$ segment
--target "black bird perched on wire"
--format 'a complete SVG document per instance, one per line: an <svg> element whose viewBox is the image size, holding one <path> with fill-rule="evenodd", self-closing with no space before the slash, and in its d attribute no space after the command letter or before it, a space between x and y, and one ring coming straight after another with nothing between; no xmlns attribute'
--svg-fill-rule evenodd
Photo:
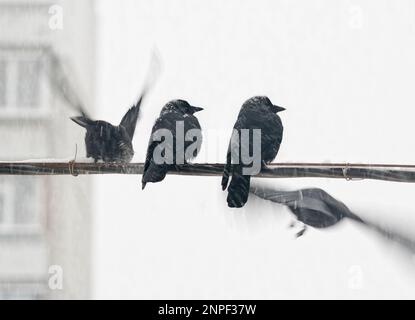
<svg viewBox="0 0 415 320"><path fill-rule="evenodd" d="M146 92L144 91L134 106L129 109L122 119L119 125L115 126L105 121L99 120L92 120L84 116L73 117L70 119L86 129L85 143L86 147L87 157L92 157L95 162L102 160L105 162L120 162L127 163L132 160L134 153L132 142L141 105L142 101L145 96Z"/></svg>
<svg viewBox="0 0 415 320"><path fill-rule="evenodd" d="M285 108L272 104L269 98L265 96L256 96L247 100L242 106L236 122L234 126L234 132L228 148L226 165L225 166L222 181L222 189L224 190L228 187L228 191L227 203L229 207L239 208L244 206L248 199L251 174L244 174L244 169L249 167L250 163L244 163L243 155L247 150L250 154L254 153L252 165L255 161L263 166L271 162L276 156L279 150L283 135L283 126L280 118L277 113L285 110ZM260 141L255 140L254 129L260 129ZM256 142L260 144L261 150L260 154L255 154L255 147L260 147L253 144ZM249 140L245 142L243 132L245 128L249 134ZM228 186L229 175L232 175L232 180ZM238 159L237 163L233 163L234 156Z"/></svg>
<svg viewBox="0 0 415 320"><path fill-rule="evenodd" d="M134 153L132 142L142 102L156 79L160 66L160 62L155 54L153 54L148 75L141 95L135 105L131 107L123 117L119 125L112 125L111 123L101 120L91 120L86 114L71 118L74 122L86 129L85 141L87 157L92 157L96 163L99 159L105 162L116 162L127 163L132 160Z"/></svg>
<svg viewBox="0 0 415 320"><path fill-rule="evenodd" d="M200 149L202 141L201 131L201 127L198 120L193 114L203 110L203 108L192 106L185 100L172 100L163 107L153 127L149 141L145 163L142 178L142 188L143 190L148 182L158 182L164 179L169 169L178 164L183 164L195 157ZM171 134L170 139L164 136L164 142L158 133L162 134L167 132ZM185 152L192 144L195 148L192 153ZM187 135L191 133L192 128L194 134L190 140ZM157 155L155 153L156 149L162 150Z"/></svg>

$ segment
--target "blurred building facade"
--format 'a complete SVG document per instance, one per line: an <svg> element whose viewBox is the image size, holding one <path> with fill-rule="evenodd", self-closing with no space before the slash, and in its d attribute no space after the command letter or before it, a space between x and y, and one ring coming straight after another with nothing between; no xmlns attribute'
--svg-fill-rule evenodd
<svg viewBox="0 0 415 320"><path fill-rule="evenodd" d="M75 152L75 142L81 140L84 133L67 118L78 113L64 97L53 78L57 71L51 60L52 55L61 61L65 72L64 76L89 110L94 104L94 56L95 38L93 1L78 0L74 1L0 0L0 161L45 158L72 158ZM91 249L92 207L91 182L89 177L51 176L0 176L0 299L26 298L31 299L54 299L89 298L91 290ZM79 145L78 154L84 152Z"/></svg>

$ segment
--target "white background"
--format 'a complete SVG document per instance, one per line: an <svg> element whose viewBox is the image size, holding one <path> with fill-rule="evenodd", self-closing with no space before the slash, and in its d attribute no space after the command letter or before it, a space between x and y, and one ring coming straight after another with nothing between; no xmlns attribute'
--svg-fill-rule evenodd
<svg viewBox="0 0 415 320"><path fill-rule="evenodd" d="M205 132L203 150L196 162L223 162L230 133L241 104L252 95L265 94L276 104L287 107L281 116L285 129L283 142L276 161L332 161L395 163L415 163L414 139L415 71L415 2L410 0L333 1L329 0L261 1L157 1L96 1L98 20L97 66L98 98L95 116L116 123L138 96L147 70L152 48L157 47L163 62L163 74L143 106L134 141L136 153L134 161L143 161L151 127L162 106L170 99L181 98L206 109L197 115ZM309 230L301 239L295 240L295 230L287 228L292 218L284 208L251 197L244 210L231 210L226 207L226 194L220 189L220 178L180 177L169 176L161 183L148 185L145 191L141 191L140 176L105 176L96 179L97 192L94 273L94 298L101 298L348 298L415 298L415 258L362 226L346 221L328 230ZM320 187L347 204L357 214L410 234L415 232L414 185L373 181L337 181L325 179L255 180L289 188L312 186Z"/></svg>

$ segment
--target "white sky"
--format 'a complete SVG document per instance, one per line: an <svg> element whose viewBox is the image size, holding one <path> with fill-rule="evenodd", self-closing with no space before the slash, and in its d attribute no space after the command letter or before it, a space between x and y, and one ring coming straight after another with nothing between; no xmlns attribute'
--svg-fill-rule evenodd
<svg viewBox="0 0 415 320"><path fill-rule="evenodd" d="M243 101L254 95L266 93L274 103L287 108L281 115L285 127L284 138L277 161L327 161L415 163L413 132L415 65L415 2L408 0L334 1L330 0L260 1L179 0L167 1L101 0L97 2L98 30L97 68L98 98L95 116L116 123L137 97L146 73L152 48L157 47L163 62L163 75L143 107L134 142L136 152L135 161L143 161L151 127L163 104L174 98L183 98L206 109L198 115L206 136L199 161L223 162L231 129ZM415 259L360 226L347 222L328 230L310 230L299 240L294 239L295 232L287 227L291 219L286 209L252 198L244 209L235 211L226 207L226 194L221 191L219 178L167 177L163 183L151 185L141 192L139 176L104 176L95 179L98 190L95 247L95 298L415 298ZM295 188L307 186L321 187L345 203L357 213L379 222L394 225L409 233L415 231L415 212L412 201L414 185L368 181L347 182L324 179L274 180L266 182L276 186Z"/></svg>

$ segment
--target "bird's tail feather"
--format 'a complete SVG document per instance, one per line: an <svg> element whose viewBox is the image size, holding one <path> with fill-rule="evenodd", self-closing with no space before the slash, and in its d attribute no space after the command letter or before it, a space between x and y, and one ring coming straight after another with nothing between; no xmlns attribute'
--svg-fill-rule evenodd
<svg viewBox="0 0 415 320"><path fill-rule="evenodd" d="M153 183L162 181L165 177L168 171L168 166L164 164L158 165L154 164L150 164L148 168L144 173L142 177L142 189L144 189L146 185L146 183L151 182Z"/></svg>
<svg viewBox="0 0 415 320"><path fill-rule="evenodd" d="M228 206L232 208L240 208L244 206L248 199L249 192L250 188L250 180L251 176L247 175L243 175L240 173L235 173L234 171L228 190L228 196L227 198Z"/></svg>

